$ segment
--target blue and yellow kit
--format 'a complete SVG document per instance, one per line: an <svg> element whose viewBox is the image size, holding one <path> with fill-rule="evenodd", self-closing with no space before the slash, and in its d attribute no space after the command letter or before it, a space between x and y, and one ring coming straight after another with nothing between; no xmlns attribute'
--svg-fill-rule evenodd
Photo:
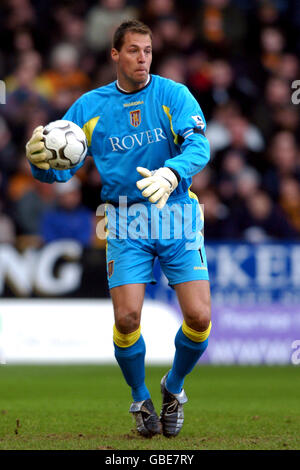
<svg viewBox="0 0 300 470"><path fill-rule="evenodd" d="M70 108L62 119L73 121L84 130L88 143L88 155L92 156L95 164L101 176L102 185L101 200L113 204L118 212L119 198L126 196L129 208L132 204L141 203L146 207L150 215L152 205L143 197L135 184L141 177L135 169L139 166L153 170L166 166L174 170L180 182L170 197L165 207L155 215L158 219L163 220L163 214L175 205L193 204L193 222L197 219L201 220L201 212L196 198L189 190L193 176L203 169L209 160L209 144L205 134L205 121L201 108L186 86L156 75L151 75L149 81L145 87L133 93L128 93L118 87L117 81L91 91L81 96ZM109 286L113 287L124 284L153 281L152 272L153 258L158 256L171 285L181 282L198 279L208 279L204 246L199 249L185 249L186 240L174 238L172 230L169 238L142 238L138 239L113 237L114 229L108 220L108 236L107 257ZM33 176L40 180L49 183L56 181L61 182L68 181L82 165L83 163L70 170L41 170L32 165ZM195 234L195 240L199 238L198 227Z"/></svg>

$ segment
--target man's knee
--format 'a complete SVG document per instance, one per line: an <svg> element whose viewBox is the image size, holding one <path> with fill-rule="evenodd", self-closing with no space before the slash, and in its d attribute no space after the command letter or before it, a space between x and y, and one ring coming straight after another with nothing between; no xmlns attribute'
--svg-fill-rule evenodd
<svg viewBox="0 0 300 470"><path fill-rule="evenodd" d="M188 326L193 329L197 331L203 331L207 330L210 324L211 318L211 306L210 302L202 302L195 306L191 306L184 314L185 321Z"/></svg>
<svg viewBox="0 0 300 470"><path fill-rule="evenodd" d="M126 309L122 308L124 309L119 309L115 310L115 324L118 331L123 334L127 334L131 333L136 330L137 330L140 324L140 312L135 310L136 309Z"/></svg>

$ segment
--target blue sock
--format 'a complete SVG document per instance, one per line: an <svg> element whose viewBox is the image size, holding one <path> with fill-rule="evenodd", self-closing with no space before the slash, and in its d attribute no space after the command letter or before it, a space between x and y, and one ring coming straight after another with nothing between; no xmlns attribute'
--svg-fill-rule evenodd
<svg viewBox="0 0 300 470"><path fill-rule="evenodd" d="M128 347L119 347L114 342L115 356L127 383L131 388L132 396L134 401L142 401L150 398L150 394L145 384L145 367L144 362L146 349L143 337L140 335L139 339L132 345Z"/></svg>
<svg viewBox="0 0 300 470"><path fill-rule="evenodd" d="M195 342L188 338L183 332L181 326L175 338L175 344L176 350L172 368L168 375L166 383L167 390L173 393L180 393L183 386L185 376L190 373L207 347L208 343L208 338L201 342Z"/></svg>

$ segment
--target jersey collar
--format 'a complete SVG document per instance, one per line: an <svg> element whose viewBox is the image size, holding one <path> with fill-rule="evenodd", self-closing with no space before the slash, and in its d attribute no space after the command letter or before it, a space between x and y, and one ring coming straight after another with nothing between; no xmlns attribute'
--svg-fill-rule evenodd
<svg viewBox="0 0 300 470"><path fill-rule="evenodd" d="M144 87L138 90L131 92L129 92L120 87L118 80L115 83L117 90L122 93L128 95L135 94L140 92L146 88L147 87L148 87L152 80L152 76L149 74L147 81Z"/></svg>

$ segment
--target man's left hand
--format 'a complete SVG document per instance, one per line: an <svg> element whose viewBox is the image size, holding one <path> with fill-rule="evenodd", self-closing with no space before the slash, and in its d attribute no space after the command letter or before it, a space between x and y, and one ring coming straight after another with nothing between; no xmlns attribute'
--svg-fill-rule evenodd
<svg viewBox="0 0 300 470"><path fill-rule="evenodd" d="M136 182L136 184L139 190L143 190L142 195L148 199L152 203L157 203L156 205L160 210L164 207L170 195L175 189L178 185L178 180L175 174L172 170L167 167L162 167L157 170L151 171L146 168L141 167L137 167L137 170L144 178Z"/></svg>

